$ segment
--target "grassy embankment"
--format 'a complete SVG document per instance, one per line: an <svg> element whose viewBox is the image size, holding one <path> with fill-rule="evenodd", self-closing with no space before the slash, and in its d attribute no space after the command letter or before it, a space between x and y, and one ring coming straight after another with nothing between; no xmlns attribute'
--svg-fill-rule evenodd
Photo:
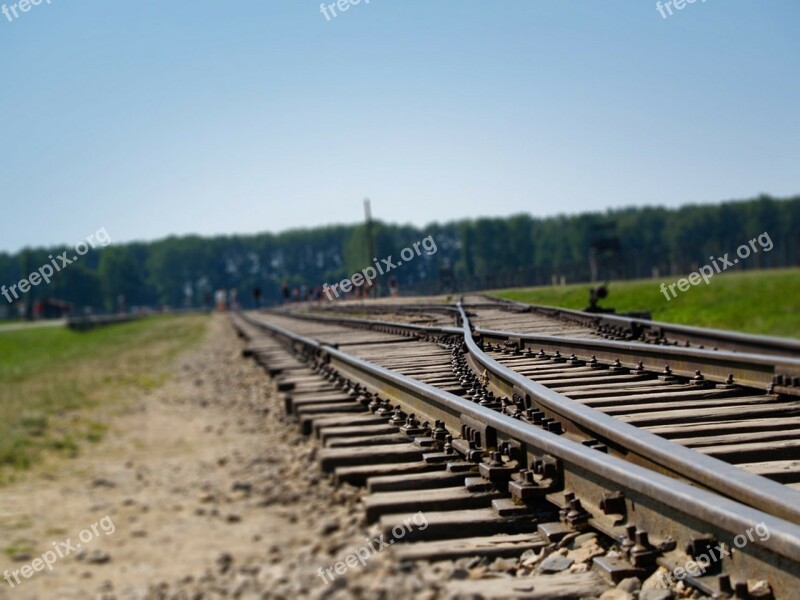
<svg viewBox="0 0 800 600"><path fill-rule="evenodd" d="M662 282L668 285L680 278L610 282L608 298L601 302L601 306L614 306L618 312L646 310L651 312L654 320L698 326L733 330L757 334L800 338L800 269L782 269L780 270L745 271L717 274L707 286L704 281L682 293L676 288L677 297L667 300L659 288ZM490 293L510 300L575 309L584 309L588 304L590 284L579 284L559 287L518 288L494 291Z"/></svg>
<svg viewBox="0 0 800 600"><path fill-rule="evenodd" d="M107 427L97 407L110 407L134 393L159 386L167 377L165 366L171 358L200 341L206 329L207 317L195 316L161 316L79 333L62 328L38 328L0 332L0 483L13 479L15 472L27 468L50 451L72 456L78 453L81 443L101 441Z"/></svg>

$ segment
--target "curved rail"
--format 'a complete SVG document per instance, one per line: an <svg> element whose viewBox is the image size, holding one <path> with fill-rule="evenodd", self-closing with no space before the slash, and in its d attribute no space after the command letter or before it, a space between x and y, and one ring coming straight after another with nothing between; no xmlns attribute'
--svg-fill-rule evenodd
<svg viewBox="0 0 800 600"><path fill-rule="evenodd" d="M590 432L603 441L624 450L645 458L653 464L703 486L796 523L800 523L800 493L777 483L702 454L635 427L577 402L505 367L484 353L473 339L469 320L462 307L461 312L465 342L479 369L486 369L495 376L495 383L501 392L510 396L516 393L525 398L527 403L534 402L544 409Z"/></svg>

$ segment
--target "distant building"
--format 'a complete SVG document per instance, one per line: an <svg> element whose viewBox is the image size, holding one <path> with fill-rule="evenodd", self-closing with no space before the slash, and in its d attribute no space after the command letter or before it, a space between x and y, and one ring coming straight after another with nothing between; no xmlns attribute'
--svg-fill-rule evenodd
<svg viewBox="0 0 800 600"><path fill-rule="evenodd" d="M48 298L44 298L34 302L33 307L33 319L54 319L63 318L67 316L75 310L75 306L68 302L56 299Z"/></svg>

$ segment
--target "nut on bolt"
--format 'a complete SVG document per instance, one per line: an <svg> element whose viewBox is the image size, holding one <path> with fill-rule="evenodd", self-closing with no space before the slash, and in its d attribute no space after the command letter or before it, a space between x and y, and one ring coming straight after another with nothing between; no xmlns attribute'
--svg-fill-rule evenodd
<svg viewBox="0 0 800 600"><path fill-rule="evenodd" d="M654 565L655 561L659 554L658 550L649 542L649 537L647 532L643 530L637 530L635 534L635 542L634 546L630 548L630 556L632 564L637 567L645 568Z"/></svg>
<svg viewBox="0 0 800 600"><path fill-rule="evenodd" d="M579 530L583 530L587 528L589 519L592 516L583 507L580 500L574 496L568 500L568 507L563 509L564 513L563 518L564 522L574 529Z"/></svg>

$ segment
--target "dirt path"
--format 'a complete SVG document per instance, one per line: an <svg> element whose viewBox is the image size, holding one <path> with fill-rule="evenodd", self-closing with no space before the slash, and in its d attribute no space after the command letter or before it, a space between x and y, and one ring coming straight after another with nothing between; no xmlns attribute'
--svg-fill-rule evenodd
<svg viewBox="0 0 800 600"><path fill-rule="evenodd" d="M275 427L274 417L268 413L267 380L260 368L240 357L241 346L224 317L216 317L202 346L177 360L172 381L148 395L130 400L130 409L112 420L108 439L76 460L59 462L57 469L44 467L22 481L0 490L0 539L6 551L0 558L0 571L9 570L12 589L7 581L0 582L0 598L44 599L127 598L161 597L161 590L190 587L205 575L208 580L226 570L232 556L234 566L247 562L269 563L270 549L278 543L307 548L314 532L297 526L297 511L285 508L294 495L283 486L302 483L302 473L287 474L286 443L305 445L293 431ZM27 579L22 571L15 577L12 571L43 566L32 561L46 552L51 564L59 549L65 556ZM291 448L295 455L310 452L310 448ZM67 538L74 549L67 554Z"/></svg>
<svg viewBox="0 0 800 600"><path fill-rule="evenodd" d="M30 329L46 327L62 327L66 325L66 319L55 319L53 320L47 320L31 322L0 324L0 333L11 331L16 331L24 329Z"/></svg>

